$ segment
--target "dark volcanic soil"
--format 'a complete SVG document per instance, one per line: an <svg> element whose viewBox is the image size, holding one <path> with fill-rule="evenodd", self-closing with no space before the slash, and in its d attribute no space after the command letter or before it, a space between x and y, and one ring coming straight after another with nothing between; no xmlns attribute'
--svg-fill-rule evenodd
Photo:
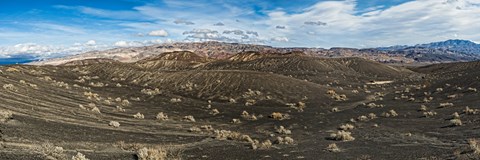
<svg viewBox="0 0 480 160"><path fill-rule="evenodd" d="M340 58L330 59L309 57L305 55L261 55L250 53L216 61L200 57L188 52L165 53L159 56L134 63L123 63L104 60L72 63L62 66L30 66L20 65L0 67L0 128L0 159L68 159L80 152L90 159L136 159L140 148L161 148L169 153L166 158L197 159L400 159L479 159L479 153L474 153L473 141L479 141L480 135L480 91L478 62L443 64L413 68L394 67L358 58ZM331 134L340 131L340 125L350 124L339 138L331 138ZM168 120L156 119L159 112L168 115ZM277 111L284 116L277 120L270 115ZM326 149L330 144L336 144L338 150ZM183 117L192 115L196 121L188 121ZM119 127L109 126L112 121L119 122ZM133 118L136 113L143 114L144 118ZM261 145L266 140L272 141L271 145ZM279 131L280 126L284 127L289 133ZM278 143L280 137L290 140ZM242 116L244 111L249 113Z"/></svg>

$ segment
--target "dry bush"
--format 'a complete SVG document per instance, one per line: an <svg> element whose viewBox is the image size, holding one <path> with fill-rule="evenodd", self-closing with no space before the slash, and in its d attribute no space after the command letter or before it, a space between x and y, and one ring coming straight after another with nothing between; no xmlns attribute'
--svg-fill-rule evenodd
<svg viewBox="0 0 480 160"><path fill-rule="evenodd" d="M256 150L257 149L268 149L272 147L272 142L269 140L265 140L265 141L261 143L257 140L254 140L252 144L251 142L252 148L252 149Z"/></svg>
<svg viewBox="0 0 480 160"><path fill-rule="evenodd" d="M468 142L470 147L474 152L475 154L480 155L480 142L479 144L478 140L474 139L469 139Z"/></svg>
<svg viewBox="0 0 480 160"><path fill-rule="evenodd" d="M364 122L369 120L369 118L367 116L364 115L357 117L358 122L359 121L363 121Z"/></svg>
<svg viewBox="0 0 480 160"><path fill-rule="evenodd" d="M466 90L470 91L477 92L477 89L475 88L470 87Z"/></svg>
<svg viewBox="0 0 480 160"><path fill-rule="evenodd" d="M242 118L249 120L257 120L257 118L254 114L250 115L247 111L243 111L241 115Z"/></svg>
<svg viewBox="0 0 480 160"><path fill-rule="evenodd" d="M38 152L43 155L45 159L54 160L62 160L67 159L67 155L64 153L64 149L62 147L56 146L50 143L45 143L40 146L34 148L34 151Z"/></svg>
<svg viewBox="0 0 480 160"><path fill-rule="evenodd" d="M241 120L239 119L232 119L231 123L236 124L240 124L241 122Z"/></svg>
<svg viewBox="0 0 480 160"><path fill-rule="evenodd" d="M211 126L213 125L202 125L200 128L207 131L212 131L215 129Z"/></svg>
<svg viewBox="0 0 480 160"><path fill-rule="evenodd" d="M5 110L0 110L0 122L5 122L13 117L13 113L11 111Z"/></svg>
<svg viewBox="0 0 480 160"><path fill-rule="evenodd" d="M212 109L210 112L211 115L216 115L220 113L218 110L219 109Z"/></svg>
<svg viewBox="0 0 480 160"><path fill-rule="evenodd" d="M81 154L83 153L77 152L77 154L70 159L75 160L90 160L84 156L86 155Z"/></svg>
<svg viewBox="0 0 480 160"><path fill-rule="evenodd" d="M201 132L201 129L195 126L191 127L190 127L188 131L191 132Z"/></svg>
<svg viewBox="0 0 480 160"><path fill-rule="evenodd" d="M117 128L120 126L120 123L116 121L110 121L109 123L109 127L110 126Z"/></svg>
<svg viewBox="0 0 480 160"><path fill-rule="evenodd" d="M429 118L427 117L432 117L436 115L437 115L437 113L433 111L429 111L427 112L423 112L423 116Z"/></svg>
<svg viewBox="0 0 480 160"><path fill-rule="evenodd" d="M443 90L443 88L437 88L436 91L438 92L442 92Z"/></svg>
<svg viewBox="0 0 480 160"><path fill-rule="evenodd" d="M252 99L247 99L245 103L245 106L252 106L256 104L256 100Z"/></svg>
<svg viewBox="0 0 480 160"><path fill-rule="evenodd" d="M395 110L391 109L393 110L389 110L388 112L383 112L382 115L384 117L394 117L398 116L398 114Z"/></svg>
<svg viewBox="0 0 480 160"><path fill-rule="evenodd" d="M447 107L451 107L455 105L452 103L446 102L444 103L440 103L439 106L440 108Z"/></svg>
<svg viewBox="0 0 480 160"><path fill-rule="evenodd" d="M183 119L184 121L191 122L196 122L195 118L193 116L189 115L188 116L184 116Z"/></svg>
<svg viewBox="0 0 480 160"><path fill-rule="evenodd" d="M214 134L215 139L225 140L229 139L227 140L240 140L241 138L241 134L237 132L225 130L216 130L215 129Z"/></svg>
<svg viewBox="0 0 480 160"><path fill-rule="evenodd" d="M124 110L121 106L116 106L116 110L120 112L125 112L125 108Z"/></svg>
<svg viewBox="0 0 480 160"><path fill-rule="evenodd" d="M330 144L325 148L326 151L333 152L341 152L341 149L334 143Z"/></svg>
<svg viewBox="0 0 480 160"><path fill-rule="evenodd" d="M3 87L4 89L12 91L16 91L14 92L18 91L17 87L16 87L12 84L4 84Z"/></svg>
<svg viewBox="0 0 480 160"><path fill-rule="evenodd" d="M273 112L269 117L274 119L277 120L281 120L288 119L289 117L289 115L287 114L283 114L279 112Z"/></svg>
<svg viewBox="0 0 480 160"><path fill-rule="evenodd" d="M463 125L461 120L459 119L451 119L450 122L451 125L454 126L459 126Z"/></svg>
<svg viewBox="0 0 480 160"><path fill-rule="evenodd" d="M132 116L136 119L144 119L144 115L138 112L134 115Z"/></svg>
<svg viewBox="0 0 480 160"><path fill-rule="evenodd" d="M143 147L137 151L137 156L139 160L167 160L167 152L165 149L161 148L149 148Z"/></svg>
<svg viewBox="0 0 480 160"><path fill-rule="evenodd" d="M157 88L153 89L155 90L149 89L143 89L142 88L141 93L152 96L156 95L161 94L161 91ZM120 86L121 88L121 85Z"/></svg>
<svg viewBox="0 0 480 160"><path fill-rule="evenodd" d="M461 116L457 113L459 112L454 112L452 115L452 119L459 119L460 117Z"/></svg>
<svg viewBox="0 0 480 160"><path fill-rule="evenodd" d="M346 130L344 131L348 130L352 130L356 127L355 126L347 123L347 124L342 125L338 128L341 130Z"/></svg>
<svg viewBox="0 0 480 160"><path fill-rule="evenodd" d="M330 139L340 141L351 141L355 140L355 138L351 136L351 132L346 132L348 131L339 130L341 131L337 131L337 133L334 133L330 134Z"/></svg>
<svg viewBox="0 0 480 160"><path fill-rule="evenodd" d="M277 138L275 142L277 144L293 144L294 142L293 138L287 136L283 138L281 137L277 137Z"/></svg>
<svg viewBox="0 0 480 160"><path fill-rule="evenodd" d="M288 134L286 135L291 134L291 130L287 129L283 126L278 126L280 127L275 127L276 132L280 134Z"/></svg>
<svg viewBox="0 0 480 160"><path fill-rule="evenodd" d="M130 102L129 101L125 99L126 100L122 100L121 105L124 106L129 106L130 104Z"/></svg>
<svg viewBox="0 0 480 160"><path fill-rule="evenodd" d="M168 115L162 112L160 112L156 115L156 119L159 120L163 121L168 120Z"/></svg>
<svg viewBox="0 0 480 160"><path fill-rule="evenodd" d="M466 108L465 106L465 110L463 112L468 115L474 115L479 113L480 111L477 109L471 109L467 106Z"/></svg>
<svg viewBox="0 0 480 160"><path fill-rule="evenodd" d="M427 111L428 108L426 107L428 106L422 105L421 104L419 111Z"/></svg>
<svg viewBox="0 0 480 160"><path fill-rule="evenodd" d="M331 110L331 112L339 112L340 111L337 107L333 107Z"/></svg>
<svg viewBox="0 0 480 160"><path fill-rule="evenodd" d="M181 98L171 98L170 101L172 103L177 103L182 102Z"/></svg>
<svg viewBox="0 0 480 160"><path fill-rule="evenodd" d="M101 113L98 107L95 107L90 110L90 111L96 113Z"/></svg>
<svg viewBox="0 0 480 160"><path fill-rule="evenodd" d="M372 113L370 113L366 116L370 119L376 119L377 118L376 114Z"/></svg>

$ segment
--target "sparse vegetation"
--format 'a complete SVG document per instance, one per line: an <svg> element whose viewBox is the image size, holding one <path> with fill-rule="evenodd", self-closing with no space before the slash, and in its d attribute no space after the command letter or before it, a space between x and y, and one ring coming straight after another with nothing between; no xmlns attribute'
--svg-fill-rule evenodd
<svg viewBox="0 0 480 160"><path fill-rule="evenodd" d="M188 116L184 116L183 119L185 121L192 122L196 122L195 118L193 116L189 115Z"/></svg>
<svg viewBox="0 0 480 160"><path fill-rule="evenodd" d="M283 126L278 126L280 127L275 127L276 132L280 134L287 134L287 135L291 134L291 130L288 129Z"/></svg>
<svg viewBox="0 0 480 160"><path fill-rule="evenodd" d="M11 111L5 110L0 110L0 122L5 122L10 119L12 118L13 114Z"/></svg>
<svg viewBox="0 0 480 160"><path fill-rule="evenodd" d="M330 144L325 148L326 151L333 152L341 152L341 149L334 143Z"/></svg>
<svg viewBox="0 0 480 160"><path fill-rule="evenodd" d="M335 133L330 134L330 139L340 141L351 141L355 140L355 138L351 136L351 132L347 132L347 131L340 130Z"/></svg>
<svg viewBox="0 0 480 160"><path fill-rule="evenodd" d="M117 128L120 126L120 123L116 121L110 121L109 123L109 127L110 126Z"/></svg>
<svg viewBox="0 0 480 160"><path fill-rule="evenodd" d="M139 160L167 160L167 152L165 149L161 148L149 148L143 147L137 151L137 156Z"/></svg>
<svg viewBox="0 0 480 160"><path fill-rule="evenodd" d="M132 116L136 119L144 119L144 115L138 112Z"/></svg>
<svg viewBox="0 0 480 160"><path fill-rule="evenodd" d="M79 152L77 152L77 154L70 159L75 160L88 160L90 159L86 158L86 156Z"/></svg>
<svg viewBox="0 0 480 160"><path fill-rule="evenodd" d="M273 112L269 117L274 119L277 120L281 120L288 119L289 117L289 115L287 114L283 114L279 112Z"/></svg>
<svg viewBox="0 0 480 160"><path fill-rule="evenodd" d="M468 143L469 145L472 150L473 150L474 154L480 155L480 144L478 140L476 139L472 139L474 138L470 139L469 138Z"/></svg>
<svg viewBox="0 0 480 160"><path fill-rule="evenodd" d="M351 130L355 128L355 126L347 123L347 124L342 125L338 128L341 130L346 130L344 131L348 130Z"/></svg>
<svg viewBox="0 0 480 160"><path fill-rule="evenodd" d="M160 112L156 115L156 119L159 120L163 121L168 120L168 115L162 112Z"/></svg>

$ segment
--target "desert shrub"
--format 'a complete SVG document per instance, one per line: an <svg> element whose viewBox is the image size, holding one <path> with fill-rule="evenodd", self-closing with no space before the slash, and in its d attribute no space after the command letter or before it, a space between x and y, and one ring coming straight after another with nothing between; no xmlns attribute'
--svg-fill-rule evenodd
<svg viewBox="0 0 480 160"><path fill-rule="evenodd" d="M478 140L474 139L469 139L468 142L471 149L472 149L475 154L480 155L480 142L479 144Z"/></svg>
<svg viewBox="0 0 480 160"><path fill-rule="evenodd" d="M383 112L382 115L384 117L394 117L398 116L397 112L396 111L392 109L392 110L387 111L389 112Z"/></svg>
<svg viewBox="0 0 480 160"><path fill-rule="evenodd" d="M188 116L184 116L183 119L185 121L192 122L196 122L195 118L193 116L189 115Z"/></svg>
<svg viewBox="0 0 480 160"><path fill-rule="evenodd" d="M193 126L194 127L190 127L188 131L191 132L201 132L201 129L199 127Z"/></svg>
<svg viewBox="0 0 480 160"><path fill-rule="evenodd" d="M459 119L451 119L450 122L451 125L454 126L459 126L463 125L461 120Z"/></svg>
<svg viewBox="0 0 480 160"><path fill-rule="evenodd" d="M256 100L252 99L247 99L245 103L245 106L252 106L256 104Z"/></svg>
<svg viewBox="0 0 480 160"><path fill-rule="evenodd" d="M239 119L232 119L231 123L236 124L240 124L241 122L241 120Z"/></svg>
<svg viewBox="0 0 480 160"><path fill-rule="evenodd" d="M218 110L219 109L212 109L210 112L211 115L216 115L220 113Z"/></svg>
<svg viewBox="0 0 480 160"><path fill-rule="evenodd" d="M96 113L101 113L101 112L98 107L95 107L93 108L89 111Z"/></svg>
<svg viewBox="0 0 480 160"><path fill-rule="evenodd" d="M442 92L443 90L443 88L437 88L436 91L438 92Z"/></svg>
<svg viewBox="0 0 480 160"><path fill-rule="evenodd" d="M73 155L71 159L74 160L90 160L84 156L86 155L81 154L83 153L77 152L77 153L74 157Z"/></svg>
<svg viewBox="0 0 480 160"><path fill-rule="evenodd" d="M168 120L168 115L162 112L160 112L156 115L156 119L158 120L165 121L163 120Z"/></svg>
<svg viewBox="0 0 480 160"><path fill-rule="evenodd" d="M466 109L462 111L464 112L464 113L468 115L474 115L479 113L479 110L477 109L470 109L468 106L464 108Z"/></svg>
<svg viewBox="0 0 480 160"><path fill-rule="evenodd" d="M334 143L330 144L325 148L326 151L333 152L341 152L341 149Z"/></svg>
<svg viewBox="0 0 480 160"><path fill-rule="evenodd" d="M477 89L475 88L470 87L466 90L470 91L477 92Z"/></svg>
<svg viewBox="0 0 480 160"><path fill-rule="evenodd" d="M34 148L35 151L43 155L45 159L60 160L62 160L67 159L67 155L64 153L64 149L62 147L56 146L50 143L46 143Z"/></svg>
<svg viewBox="0 0 480 160"><path fill-rule="evenodd" d="M0 122L5 122L13 117L13 113L11 111L5 110L0 110Z"/></svg>
<svg viewBox="0 0 480 160"><path fill-rule="evenodd" d="M369 120L369 118L367 116L363 115L356 118L358 119L356 120L360 121L364 121L364 122Z"/></svg>
<svg viewBox="0 0 480 160"><path fill-rule="evenodd" d="M257 140L253 140L255 141L252 144L251 142L252 148L252 149L256 150L257 149L268 149L272 147L272 142L269 140L265 140L265 141L261 143Z"/></svg>
<svg viewBox="0 0 480 160"><path fill-rule="evenodd" d="M440 103L439 106L441 108L446 107L450 107L454 106L453 103L445 102L447 103Z"/></svg>
<svg viewBox="0 0 480 160"><path fill-rule="evenodd" d="M202 125L200 128L207 131L212 131L215 129L211 126L213 125Z"/></svg>
<svg viewBox="0 0 480 160"><path fill-rule="evenodd" d="M121 106L116 106L116 110L120 112L125 112L125 108L124 110Z"/></svg>
<svg viewBox="0 0 480 160"><path fill-rule="evenodd" d="M376 114L372 113L370 113L366 116L370 119L374 119L377 118Z"/></svg>
<svg viewBox="0 0 480 160"><path fill-rule="evenodd" d="M141 93L152 96L156 95L161 94L160 90L157 88L153 89L154 90L150 89L143 89L142 88ZM121 88L121 85L120 86Z"/></svg>
<svg viewBox="0 0 480 160"><path fill-rule="evenodd" d="M132 116L136 119L144 119L144 115L138 112L134 115Z"/></svg>
<svg viewBox="0 0 480 160"><path fill-rule="evenodd" d="M139 160L167 160L167 152L165 149L161 148L149 148L143 147L137 151L137 156Z"/></svg>
<svg viewBox="0 0 480 160"><path fill-rule="evenodd" d="M257 118L254 114L250 115L247 111L243 111L241 115L242 118L249 120L257 120Z"/></svg>
<svg viewBox="0 0 480 160"><path fill-rule="evenodd" d="M340 111L337 107L333 107L331 110L331 112L339 112Z"/></svg>
<svg viewBox="0 0 480 160"><path fill-rule="evenodd" d="M340 130L335 133L330 134L330 139L340 141L351 141L355 140L355 138L351 136L351 132L347 132L347 131Z"/></svg>
<svg viewBox="0 0 480 160"><path fill-rule="evenodd" d="M459 112L454 112L452 115L452 119L459 119L460 117L461 116L457 113Z"/></svg>
<svg viewBox="0 0 480 160"><path fill-rule="evenodd" d="M18 91L17 87L16 87L12 84L4 84L3 87L4 89L12 91Z"/></svg>
<svg viewBox="0 0 480 160"><path fill-rule="evenodd" d="M351 130L355 128L355 126L347 123L347 124L342 125L338 128L341 130Z"/></svg>
<svg viewBox="0 0 480 160"><path fill-rule="evenodd" d="M109 127L110 126L117 128L120 126L120 123L116 121L110 121L109 123Z"/></svg>
<svg viewBox="0 0 480 160"><path fill-rule="evenodd" d="M215 129L214 134L215 139L225 140L229 139L227 140L240 140L242 138L240 133L232 131L224 130L216 130Z"/></svg>
<svg viewBox="0 0 480 160"><path fill-rule="evenodd" d="M277 137L275 143L278 144L293 144L294 142L293 138L286 136L288 137L281 138L283 137Z"/></svg>
<svg viewBox="0 0 480 160"><path fill-rule="evenodd" d="M281 120L288 119L289 117L289 115L287 114L283 114L279 112L273 112L269 117L274 119L277 120Z"/></svg>
<svg viewBox="0 0 480 160"><path fill-rule="evenodd" d="M433 111L429 111L427 112L423 112L424 117L428 117L426 118L431 117L432 117L436 115L437 115L437 113Z"/></svg>
<svg viewBox="0 0 480 160"><path fill-rule="evenodd" d="M171 98L170 101L172 103L178 103L183 101L179 98Z"/></svg>
<svg viewBox="0 0 480 160"><path fill-rule="evenodd" d="M130 102L129 101L125 99L126 100L122 100L121 104L122 106L126 106L130 105Z"/></svg>
<svg viewBox="0 0 480 160"><path fill-rule="evenodd" d="M283 126L278 126L280 127L276 127L275 130L277 133L282 134L288 134L286 135L291 134L291 130L287 129Z"/></svg>
<svg viewBox="0 0 480 160"><path fill-rule="evenodd" d="M423 105L421 105L419 111L426 111L428 109L427 106Z"/></svg>

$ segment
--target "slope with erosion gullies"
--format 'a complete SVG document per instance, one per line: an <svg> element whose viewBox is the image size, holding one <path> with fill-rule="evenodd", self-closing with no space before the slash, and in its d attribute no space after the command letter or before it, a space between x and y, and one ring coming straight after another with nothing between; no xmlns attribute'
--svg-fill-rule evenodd
<svg viewBox="0 0 480 160"><path fill-rule="evenodd" d="M436 84L431 87L441 87L445 84L449 84L454 86L471 87L475 88L480 87L480 71L479 69L480 65L480 61L474 61L472 62L459 62L453 63L435 64L421 67L411 68L411 70L430 75L426 79L432 81L433 78Z"/></svg>
<svg viewBox="0 0 480 160"><path fill-rule="evenodd" d="M159 55L150 57L139 61L135 63L136 65L141 67L142 68L154 70L184 70L191 69L196 65L210 61L211 61L209 58L200 56L192 52L186 51L177 51L173 52L170 52L162 53Z"/></svg>
<svg viewBox="0 0 480 160"><path fill-rule="evenodd" d="M319 99L329 99L323 94L317 94L326 92L327 88L317 84L277 74L251 71L237 70L190 70L171 72L173 71L163 71L150 70L132 67L131 64L124 64L123 66L107 64L90 65L87 69L94 74L109 79L122 79L135 84L148 86L154 88L158 88L164 92L168 92L175 95L179 95L194 98L228 101L232 99L236 101L243 102L247 101L251 95L245 92L255 92L263 94L258 100L264 100L282 103L287 101L298 100L306 96L313 96Z"/></svg>
<svg viewBox="0 0 480 160"><path fill-rule="evenodd" d="M340 79L351 78L355 79L360 82L362 81L381 80L388 80L399 79L414 74L413 72L407 69L399 68L360 58L321 58L306 56L298 53L286 54L263 54L252 52L248 52L246 53L240 53L231 57L227 60L219 60L199 65L198 69L207 70L248 70L264 72L269 72L294 77L298 79L306 80L318 83L323 83Z"/></svg>

